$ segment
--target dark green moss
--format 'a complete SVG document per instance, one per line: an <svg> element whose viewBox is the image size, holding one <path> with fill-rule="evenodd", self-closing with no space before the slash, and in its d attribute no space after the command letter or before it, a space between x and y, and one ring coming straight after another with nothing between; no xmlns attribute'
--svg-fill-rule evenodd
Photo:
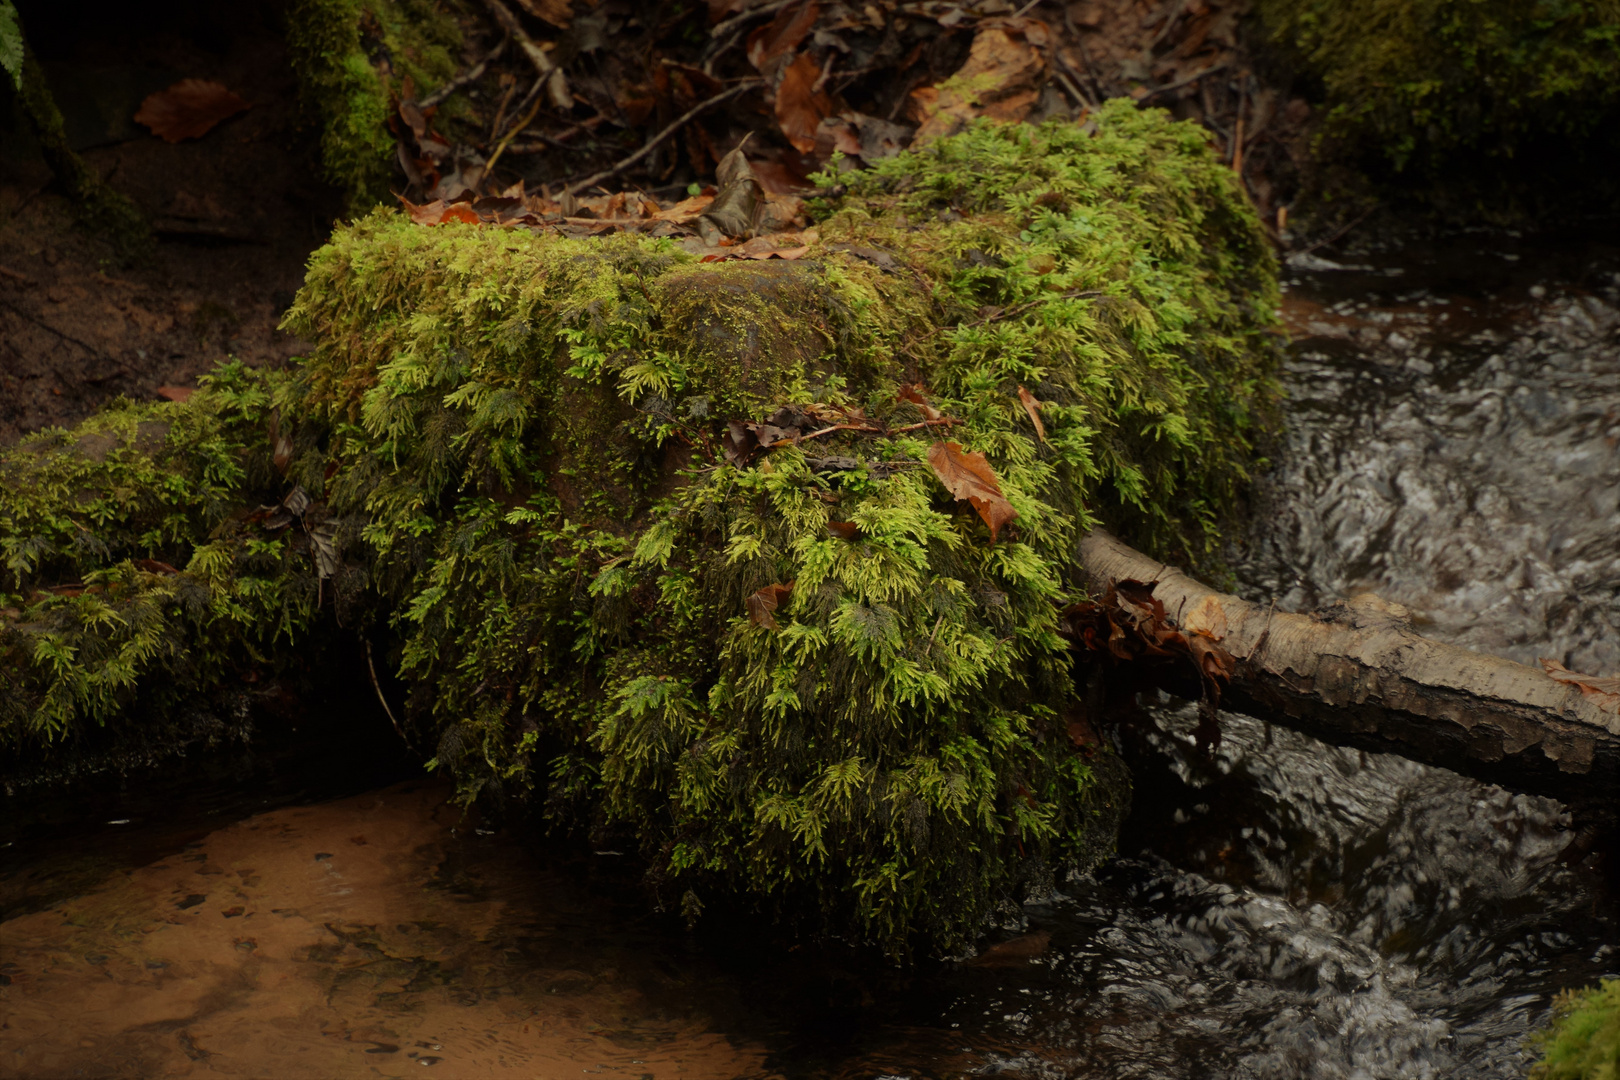
<svg viewBox="0 0 1620 1080"><path fill-rule="evenodd" d="M144 216L130 199L110 187L73 151L66 134L63 119L46 82L44 71L20 35L13 44L20 53L19 79L15 83L9 78L0 81L0 99L15 91L21 113L39 144L43 157L61 190L73 201L75 212L82 226L108 242L120 260L127 261L147 252L151 242L150 229Z"/></svg>
<svg viewBox="0 0 1620 1080"><path fill-rule="evenodd" d="M1613 1080L1620 1075L1620 980L1603 980L1597 987L1561 995L1556 1005L1551 1027L1534 1040L1545 1055L1531 1071L1532 1080Z"/></svg>
<svg viewBox="0 0 1620 1080"><path fill-rule="evenodd" d="M1318 98L1323 107L1314 149L1324 165L1349 164L1393 192L1418 197L1460 216L1498 218L1540 208L1595 207L1614 193L1600 165L1620 151L1614 124L1620 105L1620 2L1600 0L1262 0L1257 9L1268 36L1320 87Z"/></svg>
<svg viewBox="0 0 1620 1080"><path fill-rule="evenodd" d="M1272 261L1245 201L1197 128L1122 103L1104 109L1096 138L1070 126L977 128L852 180L850 193L825 209L820 242L793 264L703 263L668 242L628 236L589 241L457 225L427 229L382 212L340 230L315 257L288 326L317 347L285 376L224 372L186 413L249 471L223 486L301 486L314 501L300 527L208 511L212 489L177 480L177 509L103 497L116 475L43 486L24 457L0 502L0 543L39 554L12 566L15 616L2 637L18 702L78 700L79 656L123 639L122 615L80 620L53 639L43 627L80 598L34 591L71 573L131 574L126 558L172 534L177 581L202 580L219 611L157 628L172 653L205 652L217 669L327 623L317 612L335 593L347 632L391 633L390 663L411 688L404 722L470 799L535 806L552 822L639 842L660 897L692 914L718 899L757 905L792 923L879 942L893 952L961 947L999 900L1109 849L1126 794L1117 759L1079 757L1067 734L1076 691L1056 613L1081 592L1073 547L1086 526L1108 519L1163 553L1196 557L1213 543L1271 399L1275 290ZM939 435L897 391L918 379L955 424L949 436L990 459L1019 518L993 544L983 521L945 492L925 461ZM840 430L733 465L720 451L726 420L758 420L782 407L863 412L897 430L891 438ZM5 716L11 745L86 736L93 721L119 715L127 696L45 713L30 703ZM796 582L772 629L748 618L743 601L762 586ZM83 563L64 563L90 498L105 548ZM23 449L71 472L84 468L60 434ZM204 443L178 458L131 461L128 467L197 476ZM136 696L161 669L134 655L120 692ZM310 601L308 581L324 540L339 567ZM284 442L282 481L265 465L271 425ZM1021 385L1042 402L1043 440L1019 400ZM856 539L830 534L829 521L854 522Z"/></svg>
<svg viewBox="0 0 1620 1080"><path fill-rule="evenodd" d="M305 108L320 128L322 156L328 180L344 190L351 215L359 216L379 204L393 204L396 149L389 122L403 79L409 76L422 94L453 76L462 38L454 14L435 0L295 0L287 14L287 37Z"/></svg>

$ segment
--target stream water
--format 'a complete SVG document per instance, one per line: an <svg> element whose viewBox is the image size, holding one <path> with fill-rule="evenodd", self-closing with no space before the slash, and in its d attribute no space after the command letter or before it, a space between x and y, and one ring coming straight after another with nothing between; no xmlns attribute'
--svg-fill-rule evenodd
<svg viewBox="0 0 1620 1080"><path fill-rule="evenodd" d="M290 760L191 778L183 793L134 788L0 824L0 1076L435 1076L1221 1078L1517 1077L1533 1058L1523 1045L1557 991L1620 972L1620 909L1594 872L1561 856L1570 837L1563 808L1389 756L1342 750L1235 715L1213 761L1193 751L1190 712L1167 702L1126 742L1138 789L1118 860L1026 907L972 959L895 971L858 956L771 952L746 928L709 927L697 936L647 911L628 857L560 850L481 829L444 806L446 791L366 742L314 774ZM1290 429L1255 506L1253 533L1235 559L1241 590L1301 610L1368 588L1412 607L1427 634L1530 662L1547 655L1601 675L1620 668L1620 250L1480 234L1434 246L1293 267L1284 311L1296 338L1286 372Z"/></svg>

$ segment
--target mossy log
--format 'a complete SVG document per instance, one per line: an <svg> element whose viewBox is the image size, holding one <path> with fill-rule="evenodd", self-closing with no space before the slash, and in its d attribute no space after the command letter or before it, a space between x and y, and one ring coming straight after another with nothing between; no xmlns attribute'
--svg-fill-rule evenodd
<svg viewBox="0 0 1620 1080"><path fill-rule="evenodd" d="M794 925L875 941L893 952L961 946L998 901L1109 851L1128 788L1117 759L1077 753L1065 716L1077 692L1057 613L1086 588L1074 554L1085 529L1106 522L1157 552L1191 560L1211 550L1273 404L1276 345L1274 262L1250 208L1198 128L1119 102L1089 129L982 126L842 179L848 189L818 205L819 237L799 261L703 261L671 241L628 235L586 240L461 224L427 228L381 211L337 232L317 254L287 323L316 347L284 374L222 366L186 404L120 404L73 431L38 434L0 457L0 548L6 559L0 635L0 737L13 781L152 735L316 655L333 636L366 635L409 692L399 716L408 738L457 777L464 799L531 807L555 824L634 836L658 896L695 917L712 900L755 904ZM939 480L929 458L947 440L984 457L1004 500L995 531Z"/></svg>

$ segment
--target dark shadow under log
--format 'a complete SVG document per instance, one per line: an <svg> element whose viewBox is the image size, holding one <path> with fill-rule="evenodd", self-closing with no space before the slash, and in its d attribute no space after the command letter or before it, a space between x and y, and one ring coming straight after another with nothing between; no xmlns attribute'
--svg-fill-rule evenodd
<svg viewBox="0 0 1620 1080"><path fill-rule="evenodd" d="M1226 617L1220 644L1237 660L1229 684L1223 688L1221 706L1301 731L1334 744L1402 756L1455 771L1517 791L1560 799L1584 820L1612 820L1620 768L1620 716L1605 711L1579 689L1523 664L1431 640L1411 631L1406 609L1368 594L1311 614L1285 613L1220 592L1129 547L1100 529L1079 544L1079 560L1098 593L1123 581L1148 582L1171 620L1181 626L1183 614L1213 602ZM1198 698L1201 684L1190 663L1139 665L1143 677L1173 693Z"/></svg>

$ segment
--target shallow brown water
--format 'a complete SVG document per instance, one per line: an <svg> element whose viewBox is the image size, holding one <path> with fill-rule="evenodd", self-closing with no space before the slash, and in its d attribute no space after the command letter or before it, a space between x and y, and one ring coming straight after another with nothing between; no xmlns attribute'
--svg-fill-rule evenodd
<svg viewBox="0 0 1620 1080"><path fill-rule="evenodd" d="M550 1076L598 1074L638 1077L746 1076L764 1074L762 1047L728 1041L685 996L686 975L627 936L605 943L589 927L601 924L600 897L585 895L563 874L550 873L512 841L474 833L439 784L405 784L325 804L275 810L223 828L161 862L116 873L86 894L0 925L0 964L9 985L0 986L0 1076Z"/></svg>

